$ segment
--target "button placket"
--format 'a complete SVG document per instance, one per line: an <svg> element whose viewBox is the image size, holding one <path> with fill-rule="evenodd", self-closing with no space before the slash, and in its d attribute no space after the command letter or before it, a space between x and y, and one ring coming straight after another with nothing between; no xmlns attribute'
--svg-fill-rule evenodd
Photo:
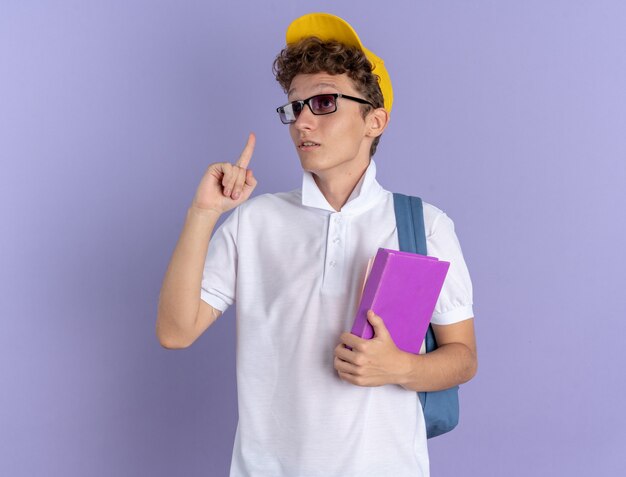
<svg viewBox="0 0 626 477"><path fill-rule="evenodd" d="M330 214L329 220L326 245L326 258L324 274L324 289L329 292L341 293L345 262L345 236L347 228L347 220L338 213Z"/></svg>

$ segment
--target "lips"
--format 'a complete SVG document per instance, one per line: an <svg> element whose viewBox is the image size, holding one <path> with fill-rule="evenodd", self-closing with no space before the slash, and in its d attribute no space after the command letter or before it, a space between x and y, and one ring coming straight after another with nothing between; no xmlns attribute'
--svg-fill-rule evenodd
<svg viewBox="0 0 626 477"><path fill-rule="evenodd" d="M313 141L305 140L307 141L301 141L298 146L298 148L303 149L308 149L320 146L320 144Z"/></svg>

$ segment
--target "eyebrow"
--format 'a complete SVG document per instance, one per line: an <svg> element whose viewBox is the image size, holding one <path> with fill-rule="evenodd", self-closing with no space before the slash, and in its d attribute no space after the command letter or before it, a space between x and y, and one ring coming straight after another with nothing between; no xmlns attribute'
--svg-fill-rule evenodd
<svg viewBox="0 0 626 477"><path fill-rule="evenodd" d="M317 84L318 89L322 89L324 87L332 87L336 89L338 89L337 88L336 84L332 83L323 82ZM290 96L297 91L296 88L295 88L288 90L287 96L289 99L289 95Z"/></svg>

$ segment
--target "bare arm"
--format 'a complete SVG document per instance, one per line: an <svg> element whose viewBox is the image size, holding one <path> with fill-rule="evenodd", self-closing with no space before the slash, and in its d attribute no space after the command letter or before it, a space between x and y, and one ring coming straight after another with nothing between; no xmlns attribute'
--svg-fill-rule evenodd
<svg viewBox="0 0 626 477"><path fill-rule="evenodd" d="M215 211L189 207L185 224L171 259L164 278L159 299L156 328L157 336L162 346L169 348L183 348L188 346L218 318L220 312L200 299L200 289L204 262L206 258L209 241L220 214Z"/></svg>
<svg viewBox="0 0 626 477"><path fill-rule="evenodd" d="M477 357L473 318L449 325L432 325L438 347L435 351L422 355L407 354L408 368L400 384L406 389L417 391L436 391L446 389L466 382L473 378L477 371Z"/></svg>
<svg viewBox="0 0 626 477"><path fill-rule="evenodd" d="M255 137L251 134L245 148L237 162L233 165L229 163L216 163L209 166L198 188L191 207L188 209L185 224L174 251L164 278L159 298L156 332L158 339L162 346L175 349L188 347L222 314L199 298L203 271L211 235L221 214L239 205L249 198L256 184L251 170L247 169L255 145Z"/></svg>

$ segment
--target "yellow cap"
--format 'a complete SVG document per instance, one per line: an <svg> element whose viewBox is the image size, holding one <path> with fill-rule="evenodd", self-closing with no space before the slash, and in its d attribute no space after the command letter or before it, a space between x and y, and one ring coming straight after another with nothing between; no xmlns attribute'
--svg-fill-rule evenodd
<svg viewBox="0 0 626 477"><path fill-rule="evenodd" d="M389 75L382 59L363 46L357 34L350 24L341 18L331 14L325 13L311 13L300 17L293 21L289 26L286 33L286 41L288 45L296 42L304 38L314 36L324 40L334 40L349 46L355 46L361 49L373 66L373 73L379 77L379 85L383 96L385 109L390 113L393 102L393 91Z"/></svg>

